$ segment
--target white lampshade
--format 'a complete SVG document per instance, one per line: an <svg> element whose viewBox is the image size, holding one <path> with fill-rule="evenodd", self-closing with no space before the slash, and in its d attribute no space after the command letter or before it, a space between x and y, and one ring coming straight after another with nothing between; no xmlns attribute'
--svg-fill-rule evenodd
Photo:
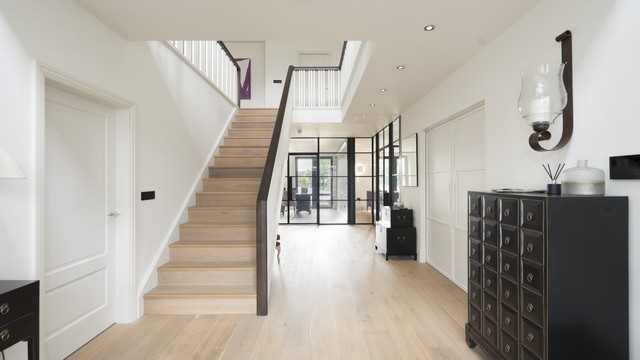
<svg viewBox="0 0 640 360"><path fill-rule="evenodd" d="M25 178L24 174L22 172L15 162L9 155L4 148L0 148L0 178L16 178L20 179Z"/></svg>

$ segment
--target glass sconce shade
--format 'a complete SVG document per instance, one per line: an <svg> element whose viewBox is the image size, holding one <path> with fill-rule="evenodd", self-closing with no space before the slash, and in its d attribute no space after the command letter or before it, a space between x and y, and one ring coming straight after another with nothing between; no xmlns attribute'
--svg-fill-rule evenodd
<svg viewBox="0 0 640 360"><path fill-rule="evenodd" d="M542 131L547 129L563 111L567 103L567 92L563 80L564 63L549 63L535 66L527 69L521 72L522 82L522 86L518 102L518 107L521 114L536 131Z"/></svg>

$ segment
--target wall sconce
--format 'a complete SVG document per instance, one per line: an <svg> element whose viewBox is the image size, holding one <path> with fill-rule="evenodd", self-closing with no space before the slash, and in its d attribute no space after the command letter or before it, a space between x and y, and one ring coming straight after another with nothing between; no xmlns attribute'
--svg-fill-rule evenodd
<svg viewBox="0 0 640 360"><path fill-rule="evenodd" d="M13 159L11 158L4 148L0 148L0 178L9 179L24 179L25 177L24 175Z"/></svg>
<svg viewBox="0 0 640 360"><path fill-rule="evenodd" d="M518 108L521 114L525 118L535 131L529 138L530 147L537 151L552 151L557 150L565 146L571 138L573 130L572 63L571 32L567 30L556 37L556 42L561 42L562 48L562 63L556 63L542 64L525 70L521 73L522 79L522 87L518 102ZM558 144L551 149L544 149L539 142L551 139L551 134L548 130L550 126L561 113L563 117L563 131Z"/></svg>

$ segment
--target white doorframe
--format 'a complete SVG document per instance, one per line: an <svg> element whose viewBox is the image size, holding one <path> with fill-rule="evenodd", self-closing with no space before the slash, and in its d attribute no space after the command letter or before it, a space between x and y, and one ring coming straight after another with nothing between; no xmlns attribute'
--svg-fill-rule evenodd
<svg viewBox="0 0 640 360"><path fill-rule="evenodd" d="M116 286L115 321L121 323L131 322L139 317L136 305L135 290L135 172L135 105L131 102L88 85L79 80L55 70L47 65L38 63L37 94L36 149L36 272L40 280L44 282L44 258L42 250L44 246L44 234L45 156L45 85L50 85L113 108L116 112L116 164L116 206L119 213L116 229L115 252L116 262L115 267ZM41 283L40 290L43 299L45 286ZM44 336L40 336L42 349L44 345ZM44 329L41 318L40 330ZM42 301L40 307L42 313L43 307Z"/></svg>

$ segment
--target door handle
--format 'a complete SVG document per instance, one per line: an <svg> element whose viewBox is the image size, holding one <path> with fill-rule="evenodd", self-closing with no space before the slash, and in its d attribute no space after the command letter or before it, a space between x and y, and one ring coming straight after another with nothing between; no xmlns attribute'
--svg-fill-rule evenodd
<svg viewBox="0 0 640 360"><path fill-rule="evenodd" d="M116 217L120 215L120 213L115 211L112 211L108 213L108 216L111 217Z"/></svg>

